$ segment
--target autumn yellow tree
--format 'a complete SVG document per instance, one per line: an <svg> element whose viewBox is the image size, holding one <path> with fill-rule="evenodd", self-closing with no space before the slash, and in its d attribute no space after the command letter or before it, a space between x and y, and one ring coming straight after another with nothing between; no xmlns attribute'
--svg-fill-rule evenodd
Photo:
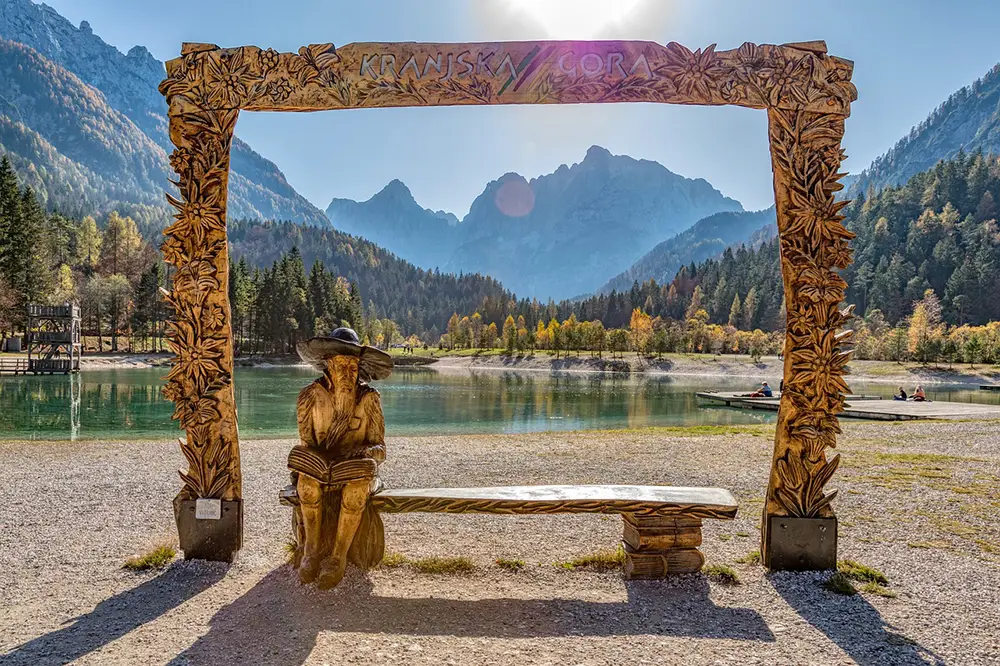
<svg viewBox="0 0 1000 666"><path fill-rule="evenodd" d="M915 360L925 364L933 360L938 354L943 333L941 322L941 303L932 289L928 289L921 300L915 303L913 312L908 321L907 342L907 350Z"/></svg>
<svg viewBox="0 0 1000 666"><path fill-rule="evenodd" d="M630 336L630 340L633 347L639 354L644 354L648 352L653 332L652 318L640 309L634 308L631 315L629 328Z"/></svg>
<svg viewBox="0 0 1000 666"><path fill-rule="evenodd" d="M508 353L512 353L516 350L517 332L515 321L512 315L508 315L504 323L502 332L505 348Z"/></svg>

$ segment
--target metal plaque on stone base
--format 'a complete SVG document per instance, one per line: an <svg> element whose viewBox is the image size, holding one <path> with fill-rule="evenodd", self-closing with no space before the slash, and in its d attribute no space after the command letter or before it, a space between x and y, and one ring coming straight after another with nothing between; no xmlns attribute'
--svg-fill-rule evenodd
<svg viewBox="0 0 1000 666"><path fill-rule="evenodd" d="M837 565L837 518L801 518L778 516L770 516L764 550L764 565L772 571L789 570L818 570L835 569Z"/></svg>
<svg viewBox="0 0 1000 666"><path fill-rule="evenodd" d="M184 553L185 559L198 559L214 561L232 562L242 543L242 500L178 500L174 502L175 516L179 533L180 548Z"/></svg>

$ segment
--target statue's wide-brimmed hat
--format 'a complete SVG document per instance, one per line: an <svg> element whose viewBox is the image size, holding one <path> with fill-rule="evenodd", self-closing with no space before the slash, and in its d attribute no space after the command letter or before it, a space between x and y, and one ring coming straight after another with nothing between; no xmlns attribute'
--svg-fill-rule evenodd
<svg viewBox="0 0 1000 666"><path fill-rule="evenodd" d="M345 326L336 329L327 336L317 336L298 344L296 348L301 359L321 371L325 370L327 359L340 355L356 356L359 360L359 374L364 381L385 379L390 376L393 366L393 359L388 353L370 346L362 345L355 331Z"/></svg>

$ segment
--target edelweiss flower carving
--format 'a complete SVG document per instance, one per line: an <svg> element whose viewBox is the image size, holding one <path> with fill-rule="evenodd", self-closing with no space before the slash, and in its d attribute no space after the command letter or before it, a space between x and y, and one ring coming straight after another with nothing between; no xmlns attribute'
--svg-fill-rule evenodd
<svg viewBox="0 0 1000 666"><path fill-rule="evenodd" d="M209 97L211 101L230 108L239 108L247 102L256 91L257 85L264 79L255 69L251 67L242 48L234 51L224 51L216 58L208 58L206 64L206 82L211 90Z"/></svg>
<svg viewBox="0 0 1000 666"><path fill-rule="evenodd" d="M804 235L814 245L846 236L844 227L839 221L843 218L839 213L848 202L838 202L824 192L801 192L793 188L790 192L791 206L788 211L789 221L786 227L787 232Z"/></svg>
<svg viewBox="0 0 1000 666"><path fill-rule="evenodd" d="M757 70L757 74L762 80L767 93L770 104L776 107L784 97L791 97L800 102L807 101L803 89L803 81L807 81L809 75L807 58L804 57L800 60L777 58L773 60L765 66Z"/></svg>
<svg viewBox="0 0 1000 666"><path fill-rule="evenodd" d="M160 247L164 260L169 264L177 266L186 263L189 259L189 254L184 242L175 235L168 235Z"/></svg>
<svg viewBox="0 0 1000 666"><path fill-rule="evenodd" d="M169 160L171 166L176 173L181 174L185 174L190 170L195 157L191 151L185 148L176 148L171 154Z"/></svg>
<svg viewBox="0 0 1000 666"><path fill-rule="evenodd" d="M193 237L196 244L202 244L210 231L224 231L225 225L223 216L225 212L222 207L217 192L204 199L182 202L168 195L168 199L172 205L180 211L175 217L176 221L165 229L165 233L182 238L189 236Z"/></svg>
<svg viewBox="0 0 1000 666"><path fill-rule="evenodd" d="M213 304L208 309L203 311L203 320L206 328L215 331L222 329L226 321L225 314L222 307Z"/></svg>
<svg viewBox="0 0 1000 666"><path fill-rule="evenodd" d="M659 68L658 72L668 76L674 83L678 91L695 99L707 100L711 99L712 93L717 87L719 78L726 68L719 60L714 50L714 44L703 50L699 49L693 52L679 44L672 42L666 46L666 64Z"/></svg>
<svg viewBox="0 0 1000 666"><path fill-rule="evenodd" d="M799 293L815 303L824 302L836 303L842 300L847 285L842 278L828 269L810 268L801 272L800 277L801 283L799 287Z"/></svg>

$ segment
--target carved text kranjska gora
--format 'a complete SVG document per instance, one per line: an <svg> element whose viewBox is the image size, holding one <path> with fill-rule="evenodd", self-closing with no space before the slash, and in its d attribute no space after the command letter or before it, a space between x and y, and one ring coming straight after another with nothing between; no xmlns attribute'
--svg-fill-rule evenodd
<svg viewBox="0 0 1000 666"><path fill-rule="evenodd" d="M358 75L375 80L411 77L417 80L438 80L463 79L479 76L502 78L516 82L531 76L542 64L552 62L560 73L572 76L599 77L625 77L635 75L650 78L657 78L644 53L631 54L615 51L604 53L594 52L578 53L571 50L553 53L551 48L544 50L536 48L517 61L511 53L484 51L476 53L468 50L457 53L416 53L400 58L390 53L363 54Z"/></svg>

